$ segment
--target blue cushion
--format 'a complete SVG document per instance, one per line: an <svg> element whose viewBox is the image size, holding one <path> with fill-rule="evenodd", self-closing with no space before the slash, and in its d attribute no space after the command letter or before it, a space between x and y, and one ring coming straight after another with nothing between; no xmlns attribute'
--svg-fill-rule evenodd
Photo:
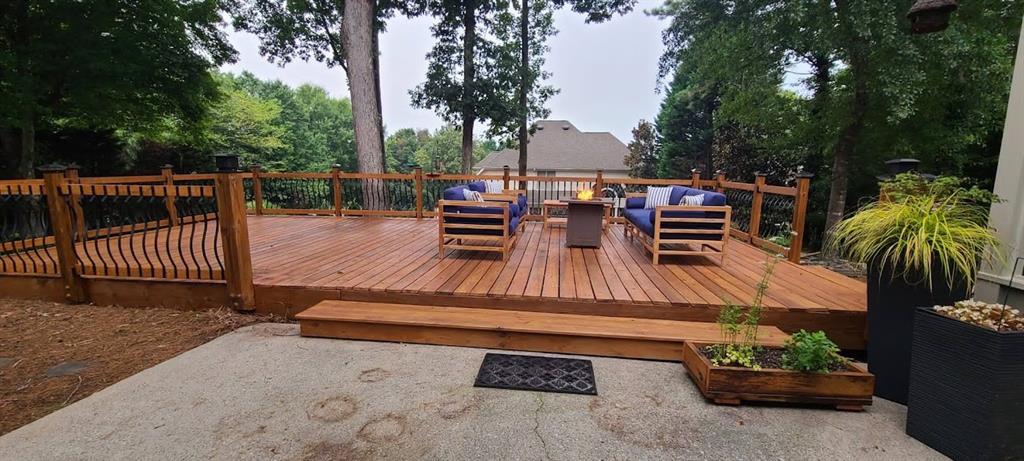
<svg viewBox="0 0 1024 461"><path fill-rule="evenodd" d="M626 199L626 203L625 205L627 209L637 209L635 208L643 209L646 201L645 197L631 197Z"/></svg>
<svg viewBox="0 0 1024 461"><path fill-rule="evenodd" d="M648 209L644 209L641 204L641 208L627 208L624 212L624 218L648 235L653 235L653 224L651 221L651 216L653 216L654 210Z"/></svg>
<svg viewBox="0 0 1024 461"><path fill-rule="evenodd" d="M466 186L471 190L481 193L486 193L486 185L484 181L476 181L467 184Z"/></svg>
<svg viewBox="0 0 1024 461"><path fill-rule="evenodd" d="M518 206L521 211L520 216L524 215L528 209L527 197L522 194L518 194Z"/></svg>
<svg viewBox="0 0 1024 461"><path fill-rule="evenodd" d="M465 200L465 196L463 191L468 189L468 187L464 185L459 185L448 188L443 191L443 200Z"/></svg>

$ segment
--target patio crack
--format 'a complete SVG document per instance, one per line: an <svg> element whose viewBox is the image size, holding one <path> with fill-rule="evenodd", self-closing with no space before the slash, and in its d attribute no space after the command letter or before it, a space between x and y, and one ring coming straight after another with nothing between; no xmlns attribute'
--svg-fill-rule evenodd
<svg viewBox="0 0 1024 461"><path fill-rule="evenodd" d="M534 420L535 424L533 430L534 433L542 445L545 459L549 460L552 459L548 446L544 438L539 431L540 421L540 413L544 406L543 392L536 392L538 405L534 413Z"/></svg>

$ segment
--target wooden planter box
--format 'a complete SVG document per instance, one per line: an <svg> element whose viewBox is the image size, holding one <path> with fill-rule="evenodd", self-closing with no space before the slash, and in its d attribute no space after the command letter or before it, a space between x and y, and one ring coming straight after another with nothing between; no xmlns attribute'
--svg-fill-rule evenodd
<svg viewBox="0 0 1024 461"><path fill-rule="evenodd" d="M1024 456L1024 343L1024 332L999 332L967 323L935 313L932 309L922 307L916 311L912 351L910 389L906 433L953 459L1019 459Z"/></svg>
<svg viewBox="0 0 1024 461"><path fill-rule="evenodd" d="M803 373L779 369L766 369L756 370L739 367L714 366L701 350L710 343L686 342L683 349L683 364L703 395L718 404L738 405L742 401L762 401L834 405L838 410L861 411L865 405L871 405L874 386L874 376L858 365L851 363L846 371L825 374Z"/></svg>

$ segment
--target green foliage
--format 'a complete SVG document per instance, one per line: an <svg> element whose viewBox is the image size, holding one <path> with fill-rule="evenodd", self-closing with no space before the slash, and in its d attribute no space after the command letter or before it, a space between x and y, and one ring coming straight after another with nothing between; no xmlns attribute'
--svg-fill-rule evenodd
<svg viewBox="0 0 1024 461"><path fill-rule="evenodd" d="M214 152L230 152L239 154L242 164L267 163L268 169L277 169L281 166L269 161L277 150L283 150L286 146L283 139L286 131L280 122L281 107L276 101L260 99L235 86L229 78L222 78L224 97L211 109L208 128L205 132L203 141L208 150Z"/></svg>
<svg viewBox="0 0 1024 461"><path fill-rule="evenodd" d="M756 359L756 354L759 347L757 343L758 327L763 307L763 299L776 266L781 257L773 254L766 259L762 276L756 288L755 295L750 306L746 311L741 307L729 302L720 312L717 320L722 338L720 343L710 346L710 359L713 364L720 366L738 366L756 369L761 368Z"/></svg>
<svg viewBox="0 0 1024 461"><path fill-rule="evenodd" d="M1000 201L997 195L987 190L979 188L975 185L969 185L967 179L953 176L940 176L930 179L915 173L911 172L898 174L892 178L880 182L880 194L890 200L901 201L911 196L930 195L938 197L945 197L956 195L966 204L972 205L987 209L993 204ZM987 216L980 214L979 218Z"/></svg>
<svg viewBox="0 0 1024 461"><path fill-rule="evenodd" d="M768 172L772 181L786 181L799 166L817 175L812 185L808 231L822 233L836 153L841 145L850 150L847 180L836 183L850 192L847 209L877 192L875 176L883 173L883 160L901 157L921 158L923 172L969 177L981 188L990 187L998 152L1024 2L995 0L963 1L946 32L921 36L909 35L906 15L911 2L878 0L822 2L815 0L732 2L668 0L649 12L669 22L663 37L666 49L659 64L660 78L671 78L658 120L660 175L683 176L692 167L712 164L732 178L749 181L755 171ZM784 86L803 75L803 91L794 93ZM857 88L867 93L855 99Z"/></svg>
<svg viewBox="0 0 1024 461"><path fill-rule="evenodd" d="M100 2L63 0L45 1L0 1L0 138L0 151L6 164L2 174L30 175L35 161L34 132L58 132L68 128L80 130L144 129L168 116L190 121L201 118L218 93L209 71L235 58L235 54L220 26L220 2L215 0L178 1L168 0L139 1L113 0ZM28 142L22 144L22 132L28 133Z"/></svg>
<svg viewBox="0 0 1024 461"><path fill-rule="evenodd" d="M717 103L717 91L693 84L694 76L685 65L681 65L674 77L656 120L658 137L658 173L659 177L678 178L691 176L691 170L700 166L705 166L710 161L713 138L713 116Z"/></svg>
<svg viewBox="0 0 1024 461"><path fill-rule="evenodd" d="M630 177L637 178L655 178L657 174L657 133L653 124L645 120L641 120L638 124L632 131L633 139L628 145L629 152L625 159L625 163L629 170Z"/></svg>
<svg viewBox="0 0 1024 461"><path fill-rule="evenodd" d="M422 167L425 173L451 173L456 174L460 172L462 167L461 146L462 132L460 128L453 126L444 126L433 133L418 141L418 145L412 157L414 163ZM482 143L478 142L474 144L473 158L475 162L480 160L489 153Z"/></svg>
<svg viewBox="0 0 1024 461"><path fill-rule="evenodd" d="M823 331L809 332L801 330L789 338L785 344L785 351L782 357L782 365L784 369L808 373L827 373L839 366L846 363L847 359L841 356L839 347L827 337Z"/></svg>
<svg viewBox="0 0 1024 461"><path fill-rule="evenodd" d="M873 262L893 269L895 275L904 277L908 282L919 283L918 276L931 283L933 268L940 267L949 284L962 278L972 285L980 263L998 264L1004 261L1000 242L992 229L986 226L987 209L967 201L963 189L948 189L944 181L937 190L929 189L912 195L899 188L898 197L870 203L837 225L830 234L827 243L828 249L842 256L861 263Z"/></svg>
<svg viewBox="0 0 1024 461"><path fill-rule="evenodd" d="M385 148L387 167L389 171L393 171L401 173L406 173L411 171L413 165L418 165L415 155L417 151L430 137L430 133L426 130L417 130L410 128L403 128L388 136L385 142Z"/></svg>

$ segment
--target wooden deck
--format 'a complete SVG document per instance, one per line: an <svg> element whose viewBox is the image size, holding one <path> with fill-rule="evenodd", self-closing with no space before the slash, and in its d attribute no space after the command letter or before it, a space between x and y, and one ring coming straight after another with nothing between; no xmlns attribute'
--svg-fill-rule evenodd
<svg viewBox="0 0 1024 461"><path fill-rule="evenodd" d="M732 239L724 266L704 256L668 256L656 267L640 244L625 237L622 225L608 226L601 249L566 249L564 228L544 229L540 222L527 222L511 256L504 263L497 254L451 250L444 259L438 258L437 225L434 219L346 217L248 216L257 310L293 315L323 300L337 299L389 303L430 305L707 322L714 322L720 308L729 303L750 304L767 256L762 250ZM784 260L778 264L766 296L762 323L790 332L801 329L824 330L843 348L863 349L866 320L866 289L863 283L820 267L795 265ZM89 243L93 259L84 259L82 270L94 287L109 281L111 277L153 277L149 263L124 268L131 238L139 248L143 237L155 238L149 232ZM200 272L187 274L197 278L219 277L221 267L200 259L197 265L188 250L150 243L157 254L151 258L168 257L160 266L182 265ZM134 290L144 297L167 284L154 279L131 279L139 283L151 283L150 291ZM192 231L187 224L171 232L161 231L162 238ZM111 286L109 298L126 303L125 294ZM192 241L200 247L219 246L211 237ZM52 264L50 257L42 257L39 264ZM180 294L177 302L190 299ZM221 302L211 298L206 304Z"/></svg>
<svg viewBox="0 0 1024 461"><path fill-rule="evenodd" d="M436 221L430 219L380 218L286 217L250 216L249 226L258 303L272 310L292 313L325 299L337 299L490 308L697 321L714 321L720 308L729 303L750 304L767 255L762 251L734 239L724 265L703 256L666 257L664 263L655 267L639 243L626 238L620 225L609 226L600 249L566 249L564 229L555 227L544 230L539 222L527 223L511 257L504 263L496 254L451 250L444 259L438 257ZM766 296L764 322L786 330L823 329L843 347L862 348L866 311L866 288L861 282L818 267L779 262Z"/></svg>

